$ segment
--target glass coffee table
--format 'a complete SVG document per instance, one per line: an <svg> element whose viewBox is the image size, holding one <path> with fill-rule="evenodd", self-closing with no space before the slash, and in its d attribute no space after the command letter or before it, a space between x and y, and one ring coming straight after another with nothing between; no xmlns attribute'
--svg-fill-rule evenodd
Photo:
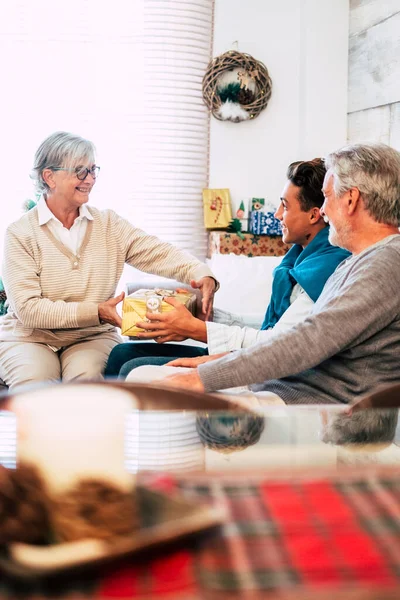
<svg viewBox="0 0 400 600"><path fill-rule="evenodd" d="M0 459L4 485L28 464L39 472L49 506L51 536L35 544L4 542L0 559L5 591L10 597L22 588L27 598L38 596L68 598L75 591L91 598L267 598L331 598L334 593L351 598L398 598L400 573L400 440L396 402L386 409L363 409L349 414L348 407L318 406L238 405L235 397L184 392L148 385L107 382L49 386L3 397L0 415ZM100 519L91 523L93 539L80 540L62 539L71 524L60 526L60 499L73 498L72 521L85 514ZM115 526L116 516L126 510L121 498L134 496L138 519L132 533L95 540L97 534ZM101 488L88 507L88 497L77 489L83 480L103 481L122 494L117 500ZM4 491L1 509L8 506Z"/></svg>

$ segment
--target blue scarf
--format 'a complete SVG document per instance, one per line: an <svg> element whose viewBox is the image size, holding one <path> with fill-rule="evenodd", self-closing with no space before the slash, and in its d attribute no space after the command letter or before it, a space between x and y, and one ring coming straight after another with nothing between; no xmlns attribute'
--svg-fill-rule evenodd
<svg viewBox="0 0 400 600"><path fill-rule="evenodd" d="M349 252L338 247L333 246L328 242L329 227L324 227L304 249L300 245L294 244L273 272L272 295L261 329L268 329L275 325L290 305L290 298L294 286L297 282L301 286L314 302L318 299L327 280L341 262L350 256Z"/></svg>

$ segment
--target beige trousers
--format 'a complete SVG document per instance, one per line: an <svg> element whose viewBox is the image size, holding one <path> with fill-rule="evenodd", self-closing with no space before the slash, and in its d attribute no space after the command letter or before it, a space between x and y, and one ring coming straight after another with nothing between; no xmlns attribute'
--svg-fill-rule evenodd
<svg viewBox="0 0 400 600"><path fill-rule="evenodd" d="M70 381L82 379L90 380L103 379L102 375L106 362L111 351L121 340L118 335L112 332L107 332L98 335L95 339L78 342L55 352L47 344L28 342L0 342L0 377L12 390L22 385L48 381Z"/></svg>

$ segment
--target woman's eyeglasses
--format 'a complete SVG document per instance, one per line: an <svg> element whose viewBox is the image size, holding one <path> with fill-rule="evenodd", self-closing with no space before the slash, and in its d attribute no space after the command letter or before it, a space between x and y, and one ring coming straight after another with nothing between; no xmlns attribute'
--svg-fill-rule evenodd
<svg viewBox="0 0 400 600"><path fill-rule="evenodd" d="M95 165L96 166L94 166L90 168L80 167L76 168L74 172L77 178L82 181L90 174L94 179L96 179L99 173L100 169L100 167ZM52 170L55 171L70 171L70 169L58 167L53 167Z"/></svg>

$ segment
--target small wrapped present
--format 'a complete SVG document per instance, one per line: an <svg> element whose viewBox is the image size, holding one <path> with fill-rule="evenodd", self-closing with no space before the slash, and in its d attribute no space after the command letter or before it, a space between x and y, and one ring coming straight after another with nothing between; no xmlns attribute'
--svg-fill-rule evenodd
<svg viewBox="0 0 400 600"><path fill-rule="evenodd" d="M232 218L231 203L229 189L203 189L204 224L206 229L213 229L224 228L228 226Z"/></svg>
<svg viewBox="0 0 400 600"><path fill-rule="evenodd" d="M136 325L139 322L150 322L146 317L147 312L155 313L168 312L175 309L163 299L167 297L173 298L184 304L189 311L195 316L196 314L196 295L188 290L180 289L177 291L161 289L141 289L126 297L123 302L122 317L121 334L131 337L135 337L144 330Z"/></svg>
<svg viewBox="0 0 400 600"><path fill-rule="evenodd" d="M254 211L250 214L249 225L249 229L251 233L258 235L281 236L282 234L281 225L279 220L275 218L273 212L268 212Z"/></svg>
<svg viewBox="0 0 400 600"><path fill-rule="evenodd" d="M254 198L254 197L250 199L249 206L249 213L256 211L264 210L265 204L265 199L263 198Z"/></svg>

